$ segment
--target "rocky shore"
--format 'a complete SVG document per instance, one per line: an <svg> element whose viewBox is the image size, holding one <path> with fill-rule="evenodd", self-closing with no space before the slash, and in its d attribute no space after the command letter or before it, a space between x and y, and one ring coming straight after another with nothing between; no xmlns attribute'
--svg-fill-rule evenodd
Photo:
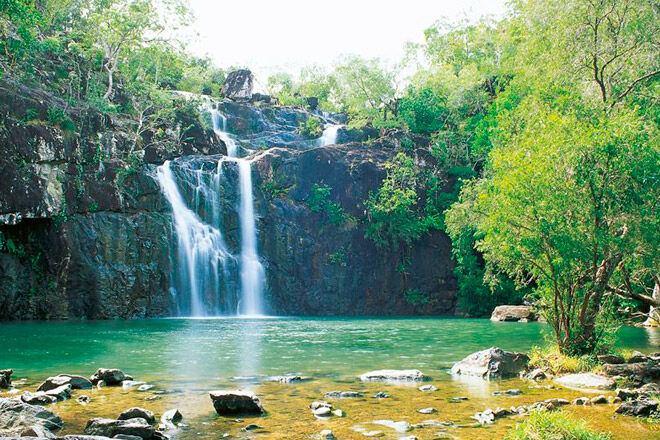
<svg viewBox="0 0 660 440"><path fill-rule="evenodd" d="M601 364L594 372L563 375L554 377L550 371L530 370L528 355L492 347L468 356L455 364L448 372L457 380L478 380L498 388L490 393L494 399L511 399L508 406L484 407L463 420L423 420L419 422L391 419L378 419L365 423L353 424L350 429L361 436L380 437L389 432L398 433L398 438L414 439L419 437L408 433L419 431L420 435L429 429L449 430L481 427L495 424L504 419L518 420L535 411L553 411L562 408L607 408L613 415L649 418L657 418L660 392L660 353L645 355L636 352L626 360L617 356L601 357ZM101 440L105 439L146 440L186 436L187 422L184 409L170 408L156 412L143 402L157 403L162 394L145 397L153 385L135 379L119 369L100 368L88 378L79 375L63 374L46 378L32 391L23 390L24 382L12 383L13 370L0 370L0 382L3 388L0 399L0 437L17 438L23 437ZM443 390L442 380L435 380L419 370L375 370L361 374L353 383L381 387L381 391L369 393L352 389L338 389L327 391L321 396L324 400L308 401L307 405L311 420L332 423L359 415L355 408L383 401L396 401L402 393L432 397ZM238 436L265 432L258 420L266 421L278 411L274 402L267 406L263 401L265 395L246 389L237 388L208 391L205 412L213 411L220 420L230 420L241 425L242 418L249 418L251 422L242 422ZM57 435L65 430L67 420L54 411L64 402L70 400L83 410L93 400L87 395L99 390L116 388L140 404L118 411L114 417L97 417L91 412L81 433ZM263 382L294 390L298 387L314 382L315 378L296 375L263 378ZM478 408L480 399L456 395L447 399L447 404ZM535 395L544 390L553 393L554 397L537 400L526 399L524 404L515 401L531 393ZM444 413L440 408L427 406L416 408L415 413L428 416ZM315 438L342 438L329 429L321 429ZM507 380L515 380L526 385L516 388L506 388Z"/></svg>

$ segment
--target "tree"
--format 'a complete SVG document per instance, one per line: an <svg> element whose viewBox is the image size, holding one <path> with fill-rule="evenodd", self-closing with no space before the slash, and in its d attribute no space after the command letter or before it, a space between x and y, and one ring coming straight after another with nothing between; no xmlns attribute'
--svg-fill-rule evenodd
<svg viewBox="0 0 660 440"><path fill-rule="evenodd" d="M593 115L559 112L530 97L517 112L523 119L502 141L502 146L493 150L485 177L466 186L461 194L461 199L447 214L449 229L453 236L469 225L474 225L478 234L476 247L491 264L515 278L519 285L526 286L533 282L562 352L581 354L598 350L606 333L611 306L616 295L653 300L644 294L643 275L657 270L660 265L655 247L660 240L660 174L656 166L660 161L657 127L646 123L632 112L623 110L607 114L597 112Z"/></svg>

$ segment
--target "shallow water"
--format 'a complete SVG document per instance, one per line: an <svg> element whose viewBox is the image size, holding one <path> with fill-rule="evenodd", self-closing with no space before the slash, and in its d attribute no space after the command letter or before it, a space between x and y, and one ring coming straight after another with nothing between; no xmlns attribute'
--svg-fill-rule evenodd
<svg viewBox="0 0 660 440"><path fill-rule="evenodd" d="M121 368L136 379L154 384L154 388L145 392L115 388L75 391L92 397L86 408L71 400L56 404L54 410L64 418L67 433L81 432L86 421L93 416L116 417L122 410L132 406L143 406L159 414L173 407L181 408L188 426L179 433L179 438L219 438L224 432L238 437L273 438L307 438L323 429L331 429L340 438L367 438L355 430L382 431L384 438L398 438L404 434L370 423L381 418L416 423L430 419L470 424L470 416L489 407L518 405L552 397L574 398L583 394L564 390L546 390L518 380L490 382L479 380L456 380L447 374L447 368L468 354L491 346L524 351L543 341L544 325L536 323L493 323L487 320L420 318L330 318L324 319L288 318L226 319L170 319L123 321L87 321L0 323L0 368L14 368L14 380L25 379L20 389L32 390L47 376L65 372L89 376L99 367ZM207 391L224 388L250 388L258 394L268 412L268 416L239 422L215 415ZM594 426L626 439L657 439L660 435L660 428L626 417L615 417L613 405L569 409ZM367 370L417 368L432 378L439 391L422 393L414 386L359 383L355 378ZM410 432L420 438L499 439L517 419L509 417L485 428L419 428ZM334 417L324 421L314 419L308 407L313 400L324 400L324 393L334 390L356 390L365 392L363 399L328 399L348 414L342 418ZM619 332L619 345L641 351L660 351L660 331L626 328ZM268 382L266 376L291 373L313 376L313 381L287 385ZM492 397L492 390L522 388L524 395L516 397ZM246 433L240 430L250 422L263 427L262 431ZM437 415L421 415L417 408L436 407ZM372 397L379 390L393 395L391 399L376 399ZM470 399L461 403L448 403L451 396L466 396Z"/></svg>

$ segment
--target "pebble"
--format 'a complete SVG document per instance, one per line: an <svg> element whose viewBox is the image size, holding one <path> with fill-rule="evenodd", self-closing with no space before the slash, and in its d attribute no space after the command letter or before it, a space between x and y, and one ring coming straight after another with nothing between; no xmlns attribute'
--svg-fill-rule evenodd
<svg viewBox="0 0 660 440"><path fill-rule="evenodd" d="M437 412L437 410L435 408L429 407L428 408L424 408L418 409L418 412L422 414L432 414Z"/></svg>

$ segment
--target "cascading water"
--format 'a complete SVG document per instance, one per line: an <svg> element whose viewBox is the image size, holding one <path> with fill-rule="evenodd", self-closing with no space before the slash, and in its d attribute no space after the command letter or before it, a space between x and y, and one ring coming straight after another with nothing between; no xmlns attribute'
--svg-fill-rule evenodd
<svg viewBox="0 0 660 440"><path fill-rule="evenodd" d="M341 125L333 124L327 124L324 129L322 135L318 141L319 146L324 146L336 144L337 139L338 131Z"/></svg>
<svg viewBox="0 0 660 440"><path fill-rule="evenodd" d="M175 276L177 300L180 315L203 316L228 314L263 315L263 295L265 283L265 272L258 254L256 221L255 217L250 160L236 157L238 153L238 145L228 132L226 118L208 101L204 108L211 116L213 128L216 135L227 147L228 156L220 159L213 174L203 169L204 162L188 161L174 173L169 161L158 168L157 177L162 190L172 209L178 247ZM223 184L227 184L223 167L233 162L237 168L239 202L236 208L240 227L240 257L236 258L228 249L222 234L222 202ZM181 188L192 187L190 199L187 204Z"/></svg>

